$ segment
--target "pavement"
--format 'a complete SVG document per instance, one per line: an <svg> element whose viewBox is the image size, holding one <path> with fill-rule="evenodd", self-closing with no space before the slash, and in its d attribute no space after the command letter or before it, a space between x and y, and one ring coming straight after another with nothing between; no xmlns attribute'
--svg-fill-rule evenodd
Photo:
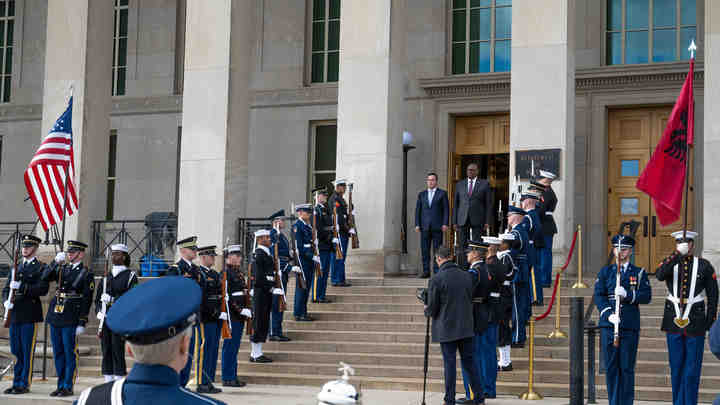
<svg viewBox="0 0 720 405"><path fill-rule="evenodd" d="M211 396L228 404L259 405L317 405L316 395L319 391L319 387L295 386L282 387L274 385L251 385L243 388L235 388L219 387L224 390L221 394ZM6 395L0 394L0 402L4 405L37 405L44 404L69 405L78 397L59 398L52 398L48 395L55 387L54 378L45 382L37 380L33 381L32 393L21 395ZM361 405L421 405L422 392L405 391L363 390L361 397ZM504 405L525 403L515 397L504 396L496 399L490 399L485 402L489 405ZM546 399L529 402L535 405L564 405L569 403L568 398L544 398ZM101 379L82 378L75 387L75 392L78 396L88 386L101 383ZM427 392L426 399L426 405L443 405L443 393ZM637 405L666 405L671 403L659 402L636 402ZM0 393L11 385L7 380L0 382ZM607 400L598 400L599 405L607 404Z"/></svg>

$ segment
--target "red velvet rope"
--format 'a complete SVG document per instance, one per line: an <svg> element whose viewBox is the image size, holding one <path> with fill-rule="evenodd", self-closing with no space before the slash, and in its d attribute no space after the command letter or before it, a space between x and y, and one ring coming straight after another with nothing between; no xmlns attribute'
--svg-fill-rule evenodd
<svg viewBox="0 0 720 405"><path fill-rule="evenodd" d="M536 322L546 318L551 312L555 301L558 289L560 277L560 274L565 271L569 264L571 259L574 252L575 247L578 233L576 229L574 235L569 253L566 262L559 271L556 275L553 289L553 293L548 307L545 313L535 318Z"/></svg>

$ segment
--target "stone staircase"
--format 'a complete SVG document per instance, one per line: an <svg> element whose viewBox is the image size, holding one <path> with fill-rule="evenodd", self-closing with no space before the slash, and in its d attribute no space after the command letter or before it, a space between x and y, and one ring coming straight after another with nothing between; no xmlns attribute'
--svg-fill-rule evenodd
<svg viewBox="0 0 720 405"><path fill-rule="evenodd" d="M427 281L411 278L384 278L359 277L351 279L353 286L349 288L329 287L328 296L333 302L329 304L309 304L309 312L315 322L295 322L292 316L292 299L294 292L294 281L288 288L288 308L284 325L285 333L294 340L286 343L267 342L263 350L276 361L268 364L249 363L249 340L244 336L238 358L240 378L252 384L307 385L319 386L337 377L338 362L343 361L352 365L356 372L353 382L365 389L404 390L422 391L423 382L423 365L425 322L421 305L415 297L416 288L426 286ZM664 286L653 279L654 301L642 308L642 329L636 374L636 399L648 401L672 401L665 336L659 329L663 311ZM568 340L546 338L554 328L554 316L537 323L536 334L535 389L546 397L567 397L569 384ZM498 395L518 395L526 390L528 377L528 348L512 350L514 372L498 373ZM95 336L96 322L92 322L87 333L80 338L81 351L80 376L99 377L101 359L97 340ZM706 349L700 392L700 402L711 403L720 393L720 362ZM430 391L444 391L442 359L438 345L432 344L430 348L428 386ZM561 328L567 332L569 295L584 296L586 308L590 303L592 289L570 290L565 282L560 292ZM605 398L604 375L596 375L598 397ZM458 392L462 393L462 381L458 369ZM47 370L54 374L51 358ZM547 303L552 291L546 288ZM7 336L7 329L2 329L0 336ZM536 314L544 312L535 306ZM40 365L39 356L34 364Z"/></svg>

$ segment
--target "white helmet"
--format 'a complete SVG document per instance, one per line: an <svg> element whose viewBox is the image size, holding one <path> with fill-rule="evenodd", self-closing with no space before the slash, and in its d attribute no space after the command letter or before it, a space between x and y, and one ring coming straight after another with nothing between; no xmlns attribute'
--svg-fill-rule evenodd
<svg viewBox="0 0 720 405"><path fill-rule="evenodd" d="M348 373L354 375L354 370L348 365L342 362L340 362L341 367L337 370L344 372L341 379L329 382L324 385L321 391L317 396L319 401L318 405L355 405L360 403L359 400L360 395L354 387L348 383L349 377Z"/></svg>

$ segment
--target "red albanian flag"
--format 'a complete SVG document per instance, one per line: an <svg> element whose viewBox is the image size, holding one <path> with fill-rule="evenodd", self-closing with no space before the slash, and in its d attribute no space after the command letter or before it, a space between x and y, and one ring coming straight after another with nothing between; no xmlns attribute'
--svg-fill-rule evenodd
<svg viewBox="0 0 720 405"><path fill-rule="evenodd" d="M693 84L694 59L691 59L689 72L682 89L670 116L665 131L650 160L637 181L636 188L648 194L652 199L659 221L664 226L679 220L682 204L682 197L686 175L686 161L689 149L693 143L694 131L694 107Z"/></svg>

